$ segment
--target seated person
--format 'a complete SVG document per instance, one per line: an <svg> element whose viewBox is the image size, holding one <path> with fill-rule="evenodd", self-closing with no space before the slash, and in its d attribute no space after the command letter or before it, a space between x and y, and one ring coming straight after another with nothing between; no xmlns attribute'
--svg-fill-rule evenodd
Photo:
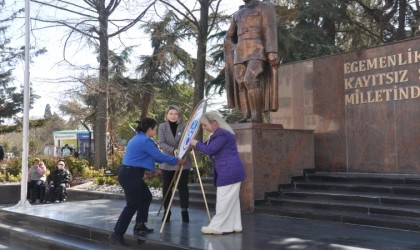
<svg viewBox="0 0 420 250"><path fill-rule="evenodd" d="M65 158L59 158L58 161L60 161L64 162L65 166L64 167L65 170L70 170L68 165L66 163ZM55 170L57 167L56 165ZM67 186L69 186L68 184Z"/></svg>
<svg viewBox="0 0 420 250"><path fill-rule="evenodd" d="M49 188L48 193L49 197L48 200L52 202L59 201L59 202L63 202L65 201L67 197L66 188L67 184L69 184L72 179L71 173L63 167L65 167L65 162L61 160L60 160L57 165L56 167L47 178L47 182L49 183Z"/></svg>
<svg viewBox="0 0 420 250"><path fill-rule="evenodd" d="M30 199L30 204L36 203L40 203L41 189L41 188L46 180L46 166L41 162L39 158L35 158L33 164L28 171L28 182L27 197L28 201ZM31 192L32 190L32 194L31 196Z"/></svg>

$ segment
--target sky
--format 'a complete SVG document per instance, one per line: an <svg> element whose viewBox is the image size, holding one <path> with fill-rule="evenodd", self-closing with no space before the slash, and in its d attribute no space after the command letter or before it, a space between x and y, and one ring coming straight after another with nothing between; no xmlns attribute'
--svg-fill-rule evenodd
<svg viewBox="0 0 420 250"><path fill-rule="evenodd" d="M30 80L33 86L34 92L41 97L35 101L34 108L30 110L30 118L39 118L43 117L46 104L50 104L52 108L52 112L59 112L58 105L69 96L65 94L77 89L77 85L65 79L81 76L82 73L86 75L95 73L98 66L97 60L92 47L88 47L80 40L74 39L67 48L65 55L67 60L76 65L90 65L92 69L80 71L76 70L67 63L63 63L63 51L65 38L68 30L63 28L55 28L41 29L44 24L35 21L31 21L31 45L39 48L46 47L48 52L32 59L30 67ZM141 31L137 25L131 29L119 38L113 38L110 42L110 49L119 51L123 48L122 43L126 46L131 46L136 45L132 58L132 62L129 73L125 76L137 77L133 69L138 61L139 55L150 55L152 52L148 35ZM21 18L14 22L8 30L8 36L12 38L13 45L20 46L24 45L24 14L22 13ZM231 14L235 12L239 5L243 4L243 0L223 0L219 8L227 14ZM45 7L40 8L37 4L31 2L31 18L46 15L63 15ZM129 5L131 1L125 1L129 8L123 12L116 13L116 18L123 18L128 15L135 16L144 9L144 5L137 6L136 4ZM13 73L15 79L14 84L19 86L24 84L24 65L22 61L16 68ZM25 0L6 0L6 5L5 9L9 11L24 8ZM160 3L156 8L148 12L148 15L141 20L147 21L151 18L155 18L164 13L165 9ZM195 41L191 41L183 46L191 55L195 56ZM214 102L225 102L225 96L220 97L216 94ZM186 6L192 6L197 2L190 0L185 1ZM134 1L135 4L141 1ZM158 15L153 11L157 10Z"/></svg>

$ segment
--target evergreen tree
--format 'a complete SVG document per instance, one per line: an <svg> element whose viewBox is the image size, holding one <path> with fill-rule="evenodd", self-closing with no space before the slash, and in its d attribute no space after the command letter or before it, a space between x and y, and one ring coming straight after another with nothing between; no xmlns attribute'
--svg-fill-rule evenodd
<svg viewBox="0 0 420 250"><path fill-rule="evenodd" d="M186 37L185 33L189 28L189 24L183 20L179 20L173 11L169 11L163 16L162 20L155 22L150 22L142 26L146 32L150 34L150 39L153 50L153 55L140 57L141 62L136 69L138 73L142 76L140 80L143 85L144 91L142 98L141 114L141 118L147 117L151 105L156 93L160 90L166 89L177 90L172 87L179 81L185 81L191 83L194 78L194 68L195 62L184 48L180 44Z"/></svg>
<svg viewBox="0 0 420 250"><path fill-rule="evenodd" d="M44 118L48 118L52 116L51 109L51 108L50 104L47 104L45 108L44 114Z"/></svg>
<svg viewBox="0 0 420 250"><path fill-rule="evenodd" d="M5 118L11 118L15 115L22 111L23 93L16 92L17 88L11 85L13 79L11 75L17 60L23 52L23 48L14 48L10 47L11 40L6 36L6 32L9 27L8 25L17 15L19 13L23 11L23 8L13 13L9 16L3 19L4 15L5 14L1 14L3 9L5 5L5 0L0 0L0 16L2 16L2 19L0 19L0 124L3 123Z"/></svg>
<svg viewBox="0 0 420 250"><path fill-rule="evenodd" d="M23 90L18 89L16 86L13 86L13 80L12 73L19 59L23 58L24 46L15 48L10 46L11 40L7 35L8 26L18 15L24 11L24 9L20 9L16 11L9 12L5 11L5 0L0 0L0 78L0 124L2 124L5 119L15 118L15 116L23 111ZM17 125L11 126L0 126L0 133L9 132L14 131L20 127L19 121L15 119ZM34 52L32 56L36 56L45 52L45 48ZM31 105L39 96L31 94Z"/></svg>

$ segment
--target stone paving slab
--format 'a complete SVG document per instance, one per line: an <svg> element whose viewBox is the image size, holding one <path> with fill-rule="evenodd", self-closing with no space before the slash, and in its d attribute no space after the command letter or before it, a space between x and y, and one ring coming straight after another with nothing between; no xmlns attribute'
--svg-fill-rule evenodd
<svg viewBox="0 0 420 250"><path fill-rule="evenodd" d="M149 218L148 227L154 228L155 232L144 236L143 238L169 244L190 247L195 249L224 250L299 249L312 250L360 250L369 249L392 250L409 250L420 249L420 233L371 227L344 224L329 222L273 216L259 215L248 213L242 213L243 227L243 232L218 236L214 235L202 235L200 229L208 224L208 219L206 211L201 209L189 209L190 215L190 224L182 223L180 207L172 207L172 213L171 222L167 223L162 234L159 233L162 224L161 220L163 211L157 216L159 204L151 204ZM2 209L66 222L88 227L107 230L111 232L122 209L126 205L124 200L103 200L83 201L21 207L8 207L4 204ZM132 235L133 220L127 232Z"/></svg>

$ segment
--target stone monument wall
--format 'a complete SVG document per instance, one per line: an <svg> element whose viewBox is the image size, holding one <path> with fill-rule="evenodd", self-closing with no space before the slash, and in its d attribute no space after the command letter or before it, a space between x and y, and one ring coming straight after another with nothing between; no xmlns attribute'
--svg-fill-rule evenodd
<svg viewBox="0 0 420 250"><path fill-rule="evenodd" d="M283 124L285 129L310 129L315 131L315 166L318 171L324 171L420 174L420 38L327 57L290 64L281 65L279 73L279 111L270 114L270 124Z"/></svg>

